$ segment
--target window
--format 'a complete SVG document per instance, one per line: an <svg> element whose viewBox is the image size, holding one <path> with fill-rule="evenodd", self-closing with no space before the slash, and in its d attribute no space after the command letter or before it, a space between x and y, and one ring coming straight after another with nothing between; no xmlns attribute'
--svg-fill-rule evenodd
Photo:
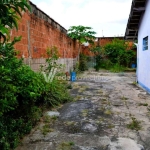
<svg viewBox="0 0 150 150"><path fill-rule="evenodd" d="M143 39L143 51L146 50L148 50L148 36L144 38Z"/></svg>

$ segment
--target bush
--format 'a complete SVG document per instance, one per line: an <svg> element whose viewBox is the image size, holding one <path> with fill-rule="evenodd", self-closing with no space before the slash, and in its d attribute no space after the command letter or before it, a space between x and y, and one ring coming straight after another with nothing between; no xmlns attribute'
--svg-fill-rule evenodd
<svg viewBox="0 0 150 150"><path fill-rule="evenodd" d="M46 82L42 74L40 73L36 73L28 66L23 64L22 60L19 59L15 56L16 52L13 46L16 42L20 40L20 38L15 38L13 42L10 43L0 44L0 81L1 79L0 89L1 93L0 94L0 149L5 150L14 149L18 145L19 141L25 134L29 133L32 128L39 120L42 114L43 108L48 107L55 106L70 100L69 94L67 92L66 87L67 89L66 83L61 83L55 79L50 83Z"/></svg>
<svg viewBox="0 0 150 150"><path fill-rule="evenodd" d="M22 0L18 1L17 0L13 1L3 1L0 5L0 14L1 18L0 25L0 82L1 80L0 89L1 93L0 94L0 150L7 150L14 149L18 144L20 140L25 134L29 133L32 128L37 122L41 116L44 108L56 105L63 102L70 100L69 94L65 91L66 85L59 82L56 79L51 83L46 82L42 74L40 73L36 73L28 66L23 64L22 60L16 57L17 52L14 48L14 44L21 39L20 37L16 38L11 42L9 42L9 33L10 29L14 28L18 29L18 24L17 22L19 18L18 15L22 16L21 11L31 10L29 4L27 0ZM57 66L54 60L57 59L56 53L53 53L53 57L47 59L48 66L46 71L49 71L52 67ZM49 55L52 52L48 49ZM56 50L56 47L53 47L53 50Z"/></svg>
<svg viewBox="0 0 150 150"><path fill-rule="evenodd" d="M109 60L114 64L118 64L124 66L129 67L129 66L134 59L135 58L136 58L135 52L132 50L127 50L127 43L126 45L125 41L117 39L115 39L111 42L113 43L109 43L104 46L105 52L106 55Z"/></svg>
<svg viewBox="0 0 150 150"><path fill-rule="evenodd" d="M130 67L132 62L136 63L136 55L134 51L132 50L128 50L127 47L128 49L126 42L122 40L116 39L115 38L112 42L107 44L103 47L99 47L99 46L92 48L92 50L91 50L95 55L96 60L96 64L95 68L97 71L101 68L107 69L112 71L115 72L123 71L125 68L126 67Z"/></svg>

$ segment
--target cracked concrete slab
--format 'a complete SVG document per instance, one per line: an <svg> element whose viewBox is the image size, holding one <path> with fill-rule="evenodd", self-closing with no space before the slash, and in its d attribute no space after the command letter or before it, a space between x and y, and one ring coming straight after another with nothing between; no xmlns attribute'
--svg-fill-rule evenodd
<svg viewBox="0 0 150 150"><path fill-rule="evenodd" d="M50 118L50 122L41 122L34 128L30 134L25 137L22 141L22 144L15 150L150 150L150 95L145 91L137 85L135 83L136 78L135 73L119 73L97 72L92 71L83 73L85 74L80 75L80 80L75 81L70 83L72 85L72 89L70 89L70 94L74 97L74 101L63 105L61 108L57 109L58 114L58 118L48 116L52 118ZM46 128L47 133L43 134L43 130Z"/></svg>

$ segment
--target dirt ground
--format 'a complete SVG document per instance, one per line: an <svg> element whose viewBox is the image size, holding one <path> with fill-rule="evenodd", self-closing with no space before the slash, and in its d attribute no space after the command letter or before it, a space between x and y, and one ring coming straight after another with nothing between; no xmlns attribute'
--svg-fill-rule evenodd
<svg viewBox="0 0 150 150"><path fill-rule="evenodd" d="M136 82L136 77L135 73L114 73L100 72L88 71L78 77L77 81L73 82L70 82L70 94L74 97L74 101L63 105L61 108L56 109L49 112L43 118L40 124L28 135L23 139L22 144L15 150L150 150L150 95L140 87Z"/></svg>

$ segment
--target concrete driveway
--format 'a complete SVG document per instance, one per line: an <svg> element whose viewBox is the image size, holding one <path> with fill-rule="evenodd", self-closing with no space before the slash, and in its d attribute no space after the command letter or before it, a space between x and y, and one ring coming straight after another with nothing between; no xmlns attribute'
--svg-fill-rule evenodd
<svg viewBox="0 0 150 150"><path fill-rule="evenodd" d="M135 73L118 73L96 72L85 72L84 74L80 75L77 81L70 83L72 88L70 91L71 95L74 97L74 101L69 103L65 104L60 108L53 110L55 112L48 112L48 115L44 116L38 126L32 131L30 135L26 136L23 140L21 145L15 150L150 150L150 105L150 95L135 83L136 78Z"/></svg>

